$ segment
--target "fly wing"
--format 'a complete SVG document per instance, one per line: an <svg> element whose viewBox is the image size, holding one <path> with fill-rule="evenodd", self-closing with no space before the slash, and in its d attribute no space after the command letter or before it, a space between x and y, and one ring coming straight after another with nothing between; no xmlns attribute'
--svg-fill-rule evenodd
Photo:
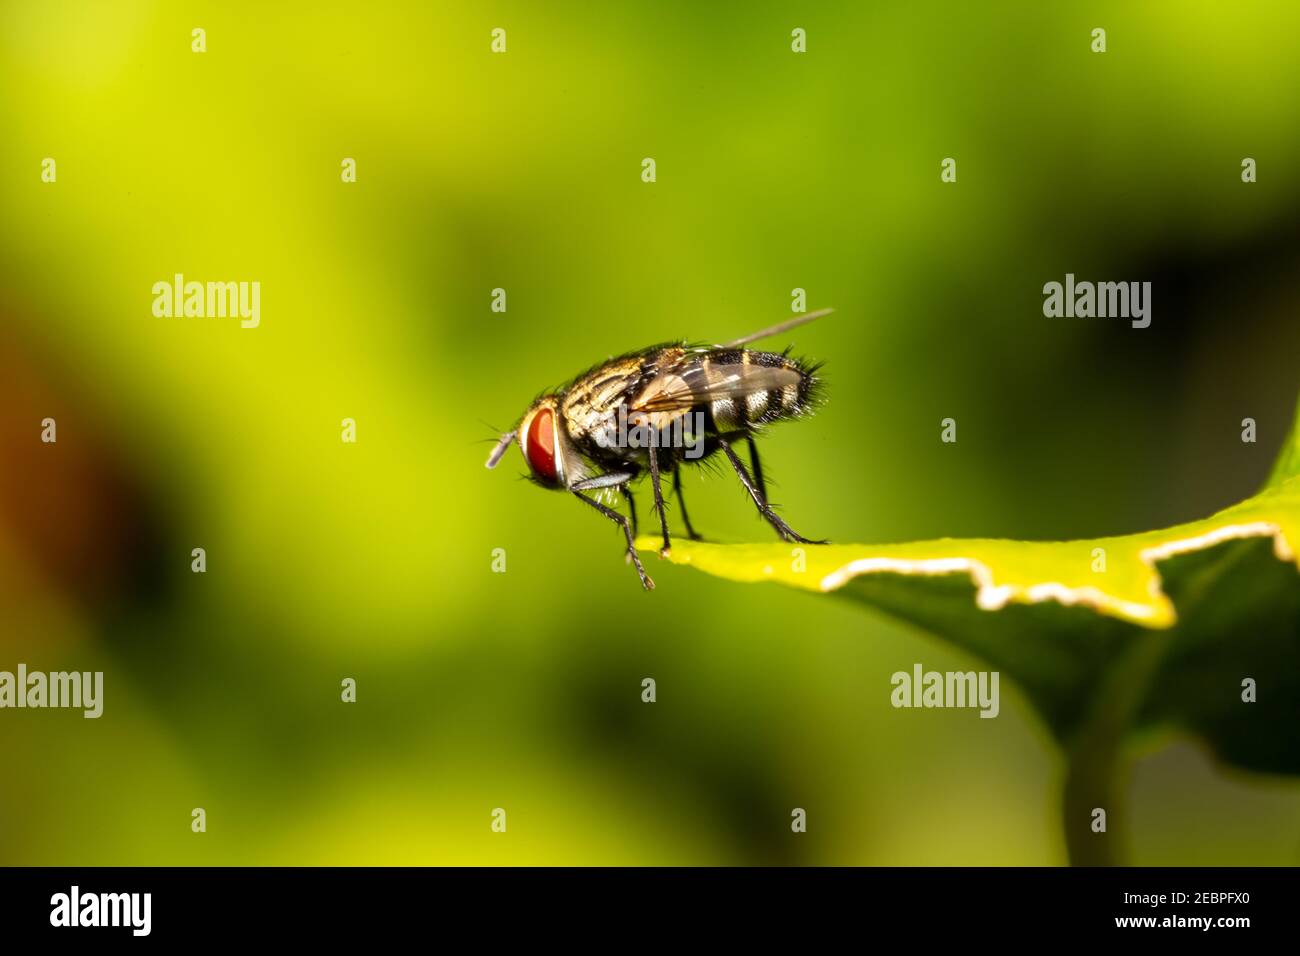
<svg viewBox="0 0 1300 956"><path fill-rule="evenodd" d="M759 364L753 360L754 353L732 349L689 352L673 365L663 369L642 387L629 406L629 413L653 415L686 411L698 406L722 400L732 400L742 404L752 396L765 395L770 392L784 394L788 387L798 388L804 377L797 366L790 362Z"/></svg>
<svg viewBox="0 0 1300 956"><path fill-rule="evenodd" d="M727 343L726 348L732 348L744 345L754 341L778 335L833 313L834 309L826 308L800 315L778 324L744 336Z"/></svg>

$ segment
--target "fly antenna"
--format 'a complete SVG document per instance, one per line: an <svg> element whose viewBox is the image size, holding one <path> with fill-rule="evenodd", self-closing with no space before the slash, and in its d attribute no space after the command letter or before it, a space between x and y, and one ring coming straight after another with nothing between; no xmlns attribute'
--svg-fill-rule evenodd
<svg viewBox="0 0 1300 956"><path fill-rule="evenodd" d="M488 469L494 469L513 442L516 436L516 431L512 431L502 435L487 460L486 465Z"/></svg>
<svg viewBox="0 0 1300 956"><path fill-rule="evenodd" d="M739 347L748 343L780 334L823 317L833 312L833 308L827 308L807 313L778 324L725 343L724 347L729 348Z"/></svg>

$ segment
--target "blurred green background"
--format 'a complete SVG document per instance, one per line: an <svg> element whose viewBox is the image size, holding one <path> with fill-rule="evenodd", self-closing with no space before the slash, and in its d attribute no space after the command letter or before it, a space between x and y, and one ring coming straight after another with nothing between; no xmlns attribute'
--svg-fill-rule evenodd
<svg viewBox="0 0 1300 956"><path fill-rule="evenodd" d="M773 587L733 585L650 560L659 590L643 595L608 523L570 499L519 482L520 456L489 474L484 439L511 425L535 393L612 354L666 339L728 339L788 316L794 287L837 315L792 335L798 352L826 360L829 403L815 419L774 429L763 444L785 516L804 534L867 542L969 535L1057 538L1125 533L1201 516L1250 494L1264 478L1295 407L1300 249L1300 8L1289 2L779 4L213 3L5 2L0 12L0 668L104 670L105 715L95 722L68 711L0 712L0 863L1053 864L1065 861L1058 816L1061 758L1014 688L1004 684L1001 717L889 707L894 670L976 668L974 660L885 618ZM1139 762L1131 788L1132 862L1290 864L1300 861L1300 783L1219 770L1197 745L1177 740ZM1043 318L1041 286L1070 272L1083 279L1153 281L1153 323ZM174 275L262 283L261 325L152 316L152 284ZM690 477L691 517L713 539L766 540L769 535L732 478ZM58 420L58 445L38 442L43 417ZM958 444L939 443L943 417L958 420ZM358 703L339 702L341 678L358 680ZM792 807L808 810L808 833L790 833ZM207 549L208 573L190 573L191 548ZM1258 183L1240 182L1241 158L1257 159ZM1243 417L1258 421L1258 444L1239 441ZM958 182L939 182L942 158L957 159ZM508 313L488 310L494 287L507 289ZM490 53L492 28L507 29L507 53ZM206 808L208 832L190 832L192 807ZM1107 29L1108 52L1090 52L1092 28ZM358 182L340 182L342 158L357 159ZM358 443L339 441L344 417L357 419ZM490 832L494 807L508 810L508 833ZM640 702L645 676L657 679L658 703ZM790 52L793 28L807 30L808 53ZM207 53L191 53L192 28L207 30ZM57 183L41 182L42 158L57 159ZM641 182L642 158L657 160L657 183ZM508 572L491 573L492 549L505 548Z"/></svg>

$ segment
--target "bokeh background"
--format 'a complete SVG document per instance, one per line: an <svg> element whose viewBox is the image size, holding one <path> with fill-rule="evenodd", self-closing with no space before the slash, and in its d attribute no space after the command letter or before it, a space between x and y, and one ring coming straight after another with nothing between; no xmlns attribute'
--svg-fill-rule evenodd
<svg viewBox="0 0 1300 956"><path fill-rule="evenodd" d="M785 515L804 533L866 543L951 535L1062 537L1125 533L1201 516L1251 493L1264 478L1295 406L1300 250L1300 8L1290 2L718 4L68 2L0 3L0 668L104 670L105 715L95 722L70 711L0 712L0 863L1059 864L1066 858L1058 823L1061 756L1010 685L996 721L965 711L893 711L888 676L900 668L969 669L973 659L850 603L717 580L650 560L658 591L642 594L608 523L571 500L521 482L518 454L486 473L484 439L511 424L535 393L612 354L668 338L728 339L788 316L793 287L837 315L792 335L798 351L825 360L830 401L818 418L773 430L763 446ZM1300 783L1221 770L1194 742L1176 740L1139 761L1130 790L1134 863L1295 863L1300 860ZM1043 318L1041 286L1065 276L1154 282L1153 324ZM190 279L261 281L262 323L153 318L151 285L180 271ZM722 541L769 537L734 480L693 476L687 486L695 523ZM790 833L790 808L808 809L809 833ZM38 442L43 417L57 418L58 445ZM358 703L339 702L341 678L358 680ZM939 420L952 416L960 441L940 444ZM957 159L958 183L940 183L941 158ZM207 549L208 573L190 573L191 548ZM507 808L508 833L489 831L492 808ZM1241 183L1241 158L1258 160L1258 183ZM489 52L492 28L507 29L507 54ZM358 444L340 442L342 418L357 419ZM492 288L507 289L508 313L489 311ZM191 808L207 809L208 832L190 832ZM640 702L644 676L658 680L658 703ZM57 159L58 183L40 182L42 158ZM358 183L340 182L342 158L357 159ZM1245 416L1258 421L1258 444L1239 441ZM808 53L790 52L792 28L807 30ZM1090 52L1092 28L1107 29L1108 52ZM192 28L207 30L207 53L191 53ZM642 158L657 160L657 183L641 182ZM505 548L508 572L491 573L492 549Z"/></svg>

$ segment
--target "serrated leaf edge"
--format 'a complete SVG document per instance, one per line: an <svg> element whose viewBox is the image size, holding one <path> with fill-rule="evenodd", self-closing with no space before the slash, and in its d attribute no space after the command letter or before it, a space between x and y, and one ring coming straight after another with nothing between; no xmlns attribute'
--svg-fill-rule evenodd
<svg viewBox="0 0 1300 956"><path fill-rule="evenodd" d="M1177 623L1177 611L1163 590L1157 563L1177 555L1202 550L1230 540L1260 537L1272 537L1275 557L1284 562L1296 562L1295 551L1276 522L1255 521L1245 523L1224 525L1196 535L1159 543L1140 550L1138 556L1152 574L1148 582L1151 604L1141 604L1117 598L1094 586L1073 587L1059 582L1043 582L1028 586L996 583L992 569L982 561L964 557L919 559L876 557L858 559L824 576L819 583L820 591L827 592L837 590L855 577L875 573L932 576L966 572L977 591L974 603L985 611L998 611L1011 603L1034 604L1052 601L1068 606L1080 605L1153 628L1169 628Z"/></svg>

